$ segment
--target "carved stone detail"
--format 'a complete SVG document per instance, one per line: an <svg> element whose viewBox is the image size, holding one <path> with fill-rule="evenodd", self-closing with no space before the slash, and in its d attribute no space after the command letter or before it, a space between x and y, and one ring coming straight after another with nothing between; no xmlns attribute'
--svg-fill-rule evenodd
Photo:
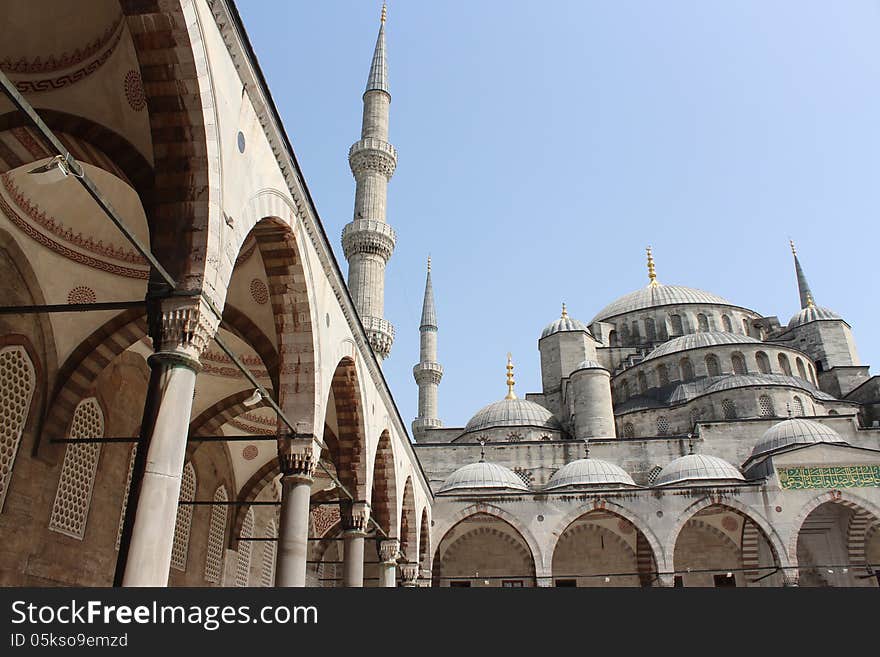
<svg viewBox="0 0 880 657"><path fill-rule="evenodd" d="M202 299L197 297L170 297L161 301L159 307L154 307L149 320L149 328L155 350L159 352L176 353L196 359L206 350L219 325L219 319Z"/></svg>
<svg viewBox="0 0 880 657"><path fill-rule="evenodd" d="M406 562L399 565L402 582L403 586L414 587L416 586L420 571L418 563Z"/></svg>
<svg viewBox="0 0 880 657"><path fill-rule="evenodd" d="M349 531L366 532L369 520L369 503L362 501L355 502L349 501L341 504L340 507L342 527L344 531Z"/></svg>
<svg viewBox="0 0 880 657"><path fill-rule="evenodd" d="M310 438L293 438L288 434L281 434L278 438L278 457L280 470L285 477L298 477L304 479L312 479L317 465L317 458L314 446L314 441Z"/></svg>
<svg viewBox="0 0 880 657"><path fill-rule="evenodd" d="M400 541L397 539L387 539L380 542L379 547L379 556L381 562L387 564L396 563L398 557L400 552Z"/></svg>

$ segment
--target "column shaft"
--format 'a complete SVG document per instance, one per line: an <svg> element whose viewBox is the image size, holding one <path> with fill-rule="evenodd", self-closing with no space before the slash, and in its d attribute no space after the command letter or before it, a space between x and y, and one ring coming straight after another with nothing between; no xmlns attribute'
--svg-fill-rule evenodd
<svg viewBox="0 0 880 657"><path fill-rule="evenodd" d="M364 553L364 539L365 535L363 531L355 529L343 531L343 585L346 587L363 587Z"/></svg>
<svg viewBox="0 0 880 657"><path fill-rule="evenodd" d="M306 587L306 582L311 485L311 477L299 475L287 475L282 478L282 499L276 568L276 587Z"/></svg>

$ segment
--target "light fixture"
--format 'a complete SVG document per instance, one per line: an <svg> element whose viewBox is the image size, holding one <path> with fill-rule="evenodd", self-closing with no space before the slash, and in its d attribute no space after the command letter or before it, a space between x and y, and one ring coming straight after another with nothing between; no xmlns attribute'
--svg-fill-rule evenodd
<svg viewBox="0 0 880 657"><path fill-rule="evenodd" d="M606 583L610 582L610 577L605 576L604 580Z"/></svg>
<svg viewBox="0 0 880 657"><path fill-rule="evenodd" d="M263 400L262 395L258 389L255 389L252 395L246 400L242 402L244 406L249 407L249 408L255 406Z"/></svg>
<svg viewBox="0 0 880 657"><path fill-rule="evenodd" d="M727 572L726 575L727 578L731 578L733 577L733 573L731 572Z"/></svg>
<svg viewBox="0 0 880 657"><path fill-rule="evenodd" d="M28 171L28 174L39 175L35 180L38 184L50 184L58 182L70 175L82 177L82 169L77 170L78 165L65 159L63 155L56 155L43 164Z"/></svg>

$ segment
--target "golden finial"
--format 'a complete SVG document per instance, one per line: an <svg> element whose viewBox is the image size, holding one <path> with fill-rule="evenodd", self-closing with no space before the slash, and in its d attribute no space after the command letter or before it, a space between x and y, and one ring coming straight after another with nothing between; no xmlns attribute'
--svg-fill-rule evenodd
<svg viewBox="0 0 880 657"><path fill-rule="evenodd" d="M647 255L647 263L649 279L649 283L652 287L658 285L656 280L656 276L655 265L652 253L652 247L648 246L646 249Z"/></svg>
<svg viewBox="0 0 880 657"><path fill-rule="evenodd" d="M790 244L790 247L793 255L797 257L797 253L795 245L792 239L789 240Z"/></svg>
<svg viewBox="0 0 880 657"><path fill-rule="evenodd" d="M808 291L806 295L807 305L808 308L814 308L815 304L811 294L812 293Z"/></svg>
<svg viewBox="0 0 880 657"><path fill-rule="evenodd" d="M513 373L514 367L512 361L512 357L509 352L507 355L507 364L506 368L507 372L507 379L508 393L504 399L517 399L514 389L515 382Z"/></svg>
<svg viewBox="0 0 880 657"><path fill-rule="evenodd" d="M381 14L381 21L383 24L386 22L387 16L387 7L386 3L383 2L383 4Z"/></svg>
<svg viewBox="0 0 880 657"><path fill-rule="evenodd" d="M563 301L562 306L561 318L567 318L568 316L566 305Z"/></svg>

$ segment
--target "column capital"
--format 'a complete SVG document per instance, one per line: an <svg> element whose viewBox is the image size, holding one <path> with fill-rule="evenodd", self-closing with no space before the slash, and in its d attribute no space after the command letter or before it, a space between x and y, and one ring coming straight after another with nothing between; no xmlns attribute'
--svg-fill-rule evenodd
<svg viewBox="0 0 880 657"><path fill-rule="evenodd" d="M400 541L397 539L386 539L379 542L379 557L381 562L385 564L396 564L400 550Z"/></svg>
<svg viewBox="0 0 880 657"><path fill-rule="evenodd" d="M284 477L312 481L320 453L315 442L312 438L295 438L289 433L279 434L277 441L279 466Z"/></svg>
<svg viewBox="0 0 880 657"><path fill-rule="evenodd" d="M674 587L675 583L675 573L659 573L657 577L658 586L663 587Z"/></svg>
<svg viewBox="0 0 880 657"><path fill-rule="evenodd" d="M344 532L351 532L366 533L368 525L370 509L369 504L365 501L345 501L340 504L341 523Z"/></svg>
<svg viewBox="0 0 880 657"><path fill-rule="evenodd" d="M419 567L418 563L410 562L404 562L399 565L402 581L403 579L403 586L412 587L416 587L419 574Z"/></svg>
<svg viewBox="0 0 880 657"><path fill-rule="evenodd" d="M219 327L220 319L204 299L199 296L173 296L158 300L152 300L148 305L148 316L149 331L155 351L165 354L176 354L196 360L207 348Z"/></svg>
<svg viewBox="0 0 880 657"><path fill-rule="evenodd" d="M783 587L799 587L799 577L800 571L798 567L782 567L783 581Z"/></svg>

